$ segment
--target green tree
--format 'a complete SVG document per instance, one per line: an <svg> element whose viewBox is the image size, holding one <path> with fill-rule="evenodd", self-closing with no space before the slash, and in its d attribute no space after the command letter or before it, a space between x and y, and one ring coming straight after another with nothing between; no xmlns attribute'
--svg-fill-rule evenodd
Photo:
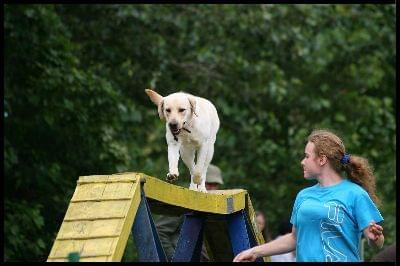
<svg viewBox="0 0 400 266"><path fill-rule="evenodd" d="M395 243L395 180L395 72L396 68L395 33L395 5L363 5L5 5L5 35L5 96L4 101L5 147L5 254L7 260L46 260L79 176L137 170L164 179L168 165L164 138L165 126L158 118L156 109L143 91L150 86L163 95L181 90L209 99L216 105L222 125L217 137L213 162L223 170L227 188L246 188L256 208L265 212L273 236L280 220L290 216L294 199L299 190L311 184L302 178L300 163L307 135L315 128L326 127L337 131L344 139L348 152L367 157L375 169L378 193L383 203L380 209L384 217L385 244ZM188 185L187 169L180 163L181 185ZM370 259L376 251L366 248L366 260Z"/></svg>

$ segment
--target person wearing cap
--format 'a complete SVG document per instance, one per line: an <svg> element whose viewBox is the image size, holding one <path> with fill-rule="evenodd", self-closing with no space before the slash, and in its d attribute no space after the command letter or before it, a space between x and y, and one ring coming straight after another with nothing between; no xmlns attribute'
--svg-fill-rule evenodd
<svg viewBox="0 0 400 266"><path fill-rule="evenodd" d="M217 166L210 164L207 170L206 177L206 183L205 183L207 191L208 190L218 190L220 185L223 185L223 183L221 171Z"/></svg>
<svg viewBox="0 0 400 266"><path fill-rule="evenodd" d="M166 254L168 261L171 261L175 251L178 241L181 227L183 223L184 219L184 215L178 216L172 216L160 215L155 221L155 225L163 248ZM205 185L207 190L218 190L220 185L223 185L223 181L221 171L217 166L210 164L207 170L206 176L206 180ZM200 261L208 261L210 260L207 254L206 249L203 242Z"/></svg>

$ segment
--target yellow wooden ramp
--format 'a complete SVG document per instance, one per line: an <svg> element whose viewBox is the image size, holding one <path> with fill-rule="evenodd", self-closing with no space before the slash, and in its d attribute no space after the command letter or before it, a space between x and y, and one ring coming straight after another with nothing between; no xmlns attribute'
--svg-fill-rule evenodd
<svg viewBox="0 0 400 266"><path fill-rule="evenodd" d="M144 192L152 211L161 214L171 214L178 215L190 211L197 211L209 214L230 214L244 209L251 224L251 229L258 243L263 244L264 240L256 224L254 211L248 193L242 189L222 190L210 191L206 193L198 192L168 183L156 178L140 173L131 172L107 175L81 176L77 182L77 186L57 236L55 240L47 261L68 261L68 254L72 252L80 252L80 261L121 261L140 201L140 180L144 181ZM208 243L217 258L218 252L225 253L216 241L209 237ZM208 227L217 230L219 224L215 223ZM211 218L210 224L214 223ZM208 235L217 235L208 233Z"/></svg>

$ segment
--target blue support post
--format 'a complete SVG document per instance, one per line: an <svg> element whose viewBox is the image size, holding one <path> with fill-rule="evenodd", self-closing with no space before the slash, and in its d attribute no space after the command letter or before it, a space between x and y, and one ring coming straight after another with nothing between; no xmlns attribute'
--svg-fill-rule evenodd
<svg viewBox="0 0 400 266"><path fill-rule="evenodd" d="M163 262L167 261L165 253L163 249L156 229L154 223L144 192L143 188L141 183L141 199L136 215L132 229L132 232L134 239L135 244L137 248L138 252L139 261L148 262Z"/></svg>
<svg viewBox="0 0 400 266"><path fill-rule="evenodd" d="M191 213L187 213L189 214L185 214L184 222L180 231L180 234L173 258L172 259L173 262L199 262L200 260L201 253L203 241L203 235L204 223L205 219L202 215Z"/></svg>
<svg viewBox="0 0 400 266"><path fill-rule="evenodd" d="M257 243L252 233L251 232L250 227L245 214L244 209L235 213L227 215L228 228L230 240L232 247L232 251L234 257L242 251L248 249L257 245ZM255 261L259 262L263 262L262 258L259 258Z"/></svg>

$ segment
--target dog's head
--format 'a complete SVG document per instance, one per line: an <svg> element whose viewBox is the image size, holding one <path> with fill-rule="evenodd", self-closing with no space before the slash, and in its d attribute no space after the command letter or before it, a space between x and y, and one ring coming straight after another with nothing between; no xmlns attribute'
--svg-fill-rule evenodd
<svg viewBox="0 0 400 266"><path fill-rule="evenodd" d="M178 135L183 127L192 117L195 112L196 108L196 101L194 97L190 95L183 93L174 93L164 97L152 90L146 89L145 91L152 101L152 102L158 106L158 113L161 120L166 119L167 124L170 129L172 134Z"/></svg>

